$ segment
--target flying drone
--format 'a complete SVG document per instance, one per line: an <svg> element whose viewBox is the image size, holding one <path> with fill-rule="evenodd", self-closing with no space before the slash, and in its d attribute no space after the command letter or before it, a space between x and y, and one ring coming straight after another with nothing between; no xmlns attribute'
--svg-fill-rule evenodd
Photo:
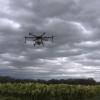
<svg viewBox="0 0 100 100"><path fill-rule="evenodd" d="M51 39L52 43L55 36L51 35L53 36L45 36L46 33L44 32L40 35L35 35L31 33L30 32L28 37L27 35L25 38L25 44L27 40L31 39L33 42L34 47L36 45L40 45L44 46L44 41L49 41L47 40Z"/></svg>

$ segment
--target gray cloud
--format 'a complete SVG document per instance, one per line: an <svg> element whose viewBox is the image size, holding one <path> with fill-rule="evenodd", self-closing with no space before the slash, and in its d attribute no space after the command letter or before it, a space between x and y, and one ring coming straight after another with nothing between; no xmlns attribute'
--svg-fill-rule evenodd
<svg viewBox="0 0 100 100"><path fill-rule="evenodd" d="M100 2L97 0L43 0L9 0L5 1L1 0L0 3L0 38L0 74L3 75L9 75L14 77L25 78L33 78L35 79L40 78L45 79L58 78L56 79L63 78L78 77L78 78L82 77L83 78L92 77L99 81L100 79L100 62L99 64L100 59L99 54L100 56L99 48L100 50L100 32L99 34L100 28L99 30L100 24L100 12L99 14L100 7L99 9ZM47 35L51 36L52 34L56 35L56 37L53 44L49 43L45 43L45 47L34 47L32 43L31 44L29 43L25 44L24 41L24 36L28 35L29 31L35 34L38 34L45 31L46 33L47 31Z"/></svg>

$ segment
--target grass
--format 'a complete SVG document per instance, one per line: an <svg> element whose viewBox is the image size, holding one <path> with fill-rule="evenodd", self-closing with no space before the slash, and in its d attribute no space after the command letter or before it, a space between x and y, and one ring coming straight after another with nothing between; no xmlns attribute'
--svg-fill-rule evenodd
<svg viewBox="0 0 100 100"><path fill-rule="evenodd" d="M6 83L4 84L0 84L0 100L99 100L100 98L100 88L99 84L97 87L96 85L92 86L75 85L58 84L50 84L50 85L35 83L37 84L31 83Z"/></svg>

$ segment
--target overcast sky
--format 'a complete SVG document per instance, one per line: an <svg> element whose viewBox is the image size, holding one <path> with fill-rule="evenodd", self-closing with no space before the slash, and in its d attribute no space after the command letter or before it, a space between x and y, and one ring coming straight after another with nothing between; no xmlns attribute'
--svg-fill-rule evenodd
<svg viewBox="0 0 100 100"><path fill-rule="evenodd" d="M89 77L93 78L98 81L100 81L100 1L98 0L0 0L0 75L8 75L13 77L22 78L45 79L51 79L53 78L58 79L77 78L89 78ZM24 37L28 35L29 32L32 32L34 34L38 34L38 35L44 32L46 32L47 37L48 36L55 35L56 37L53 44L51 43L45 43L45 47L39 46L34 47L31 41L26 44L24 42Z"/></svg>

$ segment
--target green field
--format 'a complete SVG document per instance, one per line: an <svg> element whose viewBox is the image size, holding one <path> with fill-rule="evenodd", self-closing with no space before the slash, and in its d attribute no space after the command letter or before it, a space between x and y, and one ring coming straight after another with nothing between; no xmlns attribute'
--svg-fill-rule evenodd
<svg viewBox="0 0 100 100"><path fill-rule="evenodd" d="M96 85L92 86L74 85L58 84L50 84L50 85L35 83L37 84L31 83L3 83L5 84L0 84L0 100L100 100L100 88L99 84L97 87Z"/></svg>

